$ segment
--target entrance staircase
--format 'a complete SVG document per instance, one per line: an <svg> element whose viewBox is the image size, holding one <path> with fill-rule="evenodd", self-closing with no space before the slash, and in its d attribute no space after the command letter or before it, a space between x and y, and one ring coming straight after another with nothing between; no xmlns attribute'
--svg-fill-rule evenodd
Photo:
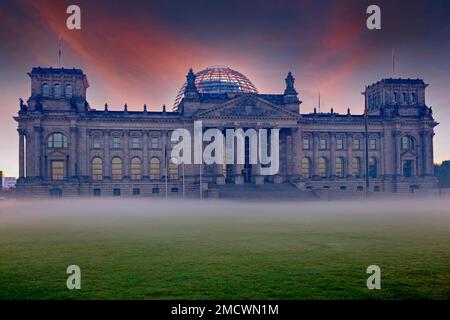
<svg viewBox="0 0 450 320"><path fill-rule="evenodd" d="M260 185L250 184L244 184L240 185L232 184L227 184L219 187L219 199L241 200L244 201L250 200L257 201L262 201L266 200L271 201L275 200L298 201L316 200L320 198L313 191L307 190L300 190L290 184L264 184Z"/></svg>

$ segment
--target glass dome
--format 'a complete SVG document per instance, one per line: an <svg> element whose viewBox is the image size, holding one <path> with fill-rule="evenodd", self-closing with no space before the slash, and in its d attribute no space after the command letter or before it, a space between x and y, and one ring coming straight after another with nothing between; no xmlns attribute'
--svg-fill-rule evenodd
<svg viewBox="0 0 450 320"><path fill-rule="evenodd" d="M239 72L225 66L216 65L218 66L212 66L196 73L196 78L195 83L199 93L218 93L216 94L235 92L258 93L257 89L247 77ZM178 93L173 107L176 108L183 98L186 84L185 82L184 84Z"/></svg>

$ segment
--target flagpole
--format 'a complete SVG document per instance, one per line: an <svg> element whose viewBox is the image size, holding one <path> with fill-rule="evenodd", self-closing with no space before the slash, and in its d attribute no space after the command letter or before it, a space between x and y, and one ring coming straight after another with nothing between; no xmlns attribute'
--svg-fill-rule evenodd
<svg viewBox="0 0 450 320"><path fill-rule="evenodd" d="M392 49L392 75L395 76L395 61L396 63L395 49Z"/></svg>
<svg viewBox="0 0 450 320"><path fill-rule="evenodd" d="M200 191L200 199L201 201L203 197L202 192L202 164L200 164L199 172L200 174L200 185L199 189Z"/></svg>
<svg viewBox="0 0 450 320"><path fill-rule="evenodd" d="M167 201L168 199L168 169L167 152L167 143L166 141L165 150L165 165L166 169L165 178L165 197Z"/></svg>
<svg viewBox="0 0 450 320"><path fill-rule="evenodd" d="M365 99L364 113L364 117L365 137L365 168L366 194L366 199L368 198L369 186L369 161L368 156L369 158L368 143L368 118L367 99L367 87L364 95Z"/></svg>
<svg viewBox="0 0 450 320"><path fill-rule="evenodd" d="M185 200L185 164L183 160L182 167L182 188L183 196L183 200ZM183 123L183 130L184 128L184 121ZM183 151L184 153L184 150ZM184 157L184 154L183 155Z"/></svg>
<svg viewBox="0 0 450 320"><path fill-rule="evenodd" d="M58 63L60 69L61 67L61 63L62 47L62 38L63 37L59 36L58 41Z"/></svg>
<svg viewBox="0 0 450 320"><path fill-rule="evenodd" d="M321 105L321 101L320 92L319 90L318 99L318 108L320 114Z"/></svg>

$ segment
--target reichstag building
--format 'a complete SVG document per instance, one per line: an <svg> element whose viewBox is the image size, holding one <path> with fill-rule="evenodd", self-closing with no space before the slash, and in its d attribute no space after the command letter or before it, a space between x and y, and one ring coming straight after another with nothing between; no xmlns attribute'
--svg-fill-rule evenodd
<svg viewBox="0 0 450 320"><path fill-rule="evenodd" d="M145 105L140 111L129 111L126 104L121 111L109 110L108 105L93 108L85 98L89 84L86 76L81 69L49 68L34 67L28 74L31 80L31 95L26 102L21 100L18 115L14 118L18 123L19 145L19 174L17 191L20 195L34 197L74 197L83 196L162 197L227 198L227 190L257 190L262 197L274 190L289 190L300 195L357 195L367 193L408 193L437 187L437 182L433 175L433 130L436 125L430 108L425 104L425 82L419 79L383 79L366 87L364 93L367 109L367 117L362 114L323 112L302 113L300 101L291 72L285 78L285 91L280 94L261 94L246 76L228 67L214 66L195 73L190 70L173 106L157 111L149 111ZM170 160L170 137L173 130L181 128L193 131L194 122L202 120L203 129L217 128L223 131L230 128L279 129L279 170L276 175L260 176L260 164L216 164L212 165L188 164L178 165ZM364 126L367 118L367 132Z"/></svg>

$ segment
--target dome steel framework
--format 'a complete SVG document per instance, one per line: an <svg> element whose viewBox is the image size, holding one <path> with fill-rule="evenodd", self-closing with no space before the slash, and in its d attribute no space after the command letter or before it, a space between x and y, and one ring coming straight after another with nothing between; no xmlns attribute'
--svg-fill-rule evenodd
<svg viewBox="0 0 450 320"><path fill-rule="evenodd" d="M215 65L207 68L196 73L196 78L195 83L199 93L217 93L217 94L234 92L255 93L259 93L254 85L246 76L241 73L226 66ZM178 106L184 96L186 82L179 91L175 100L174 109Z"/></svg>

